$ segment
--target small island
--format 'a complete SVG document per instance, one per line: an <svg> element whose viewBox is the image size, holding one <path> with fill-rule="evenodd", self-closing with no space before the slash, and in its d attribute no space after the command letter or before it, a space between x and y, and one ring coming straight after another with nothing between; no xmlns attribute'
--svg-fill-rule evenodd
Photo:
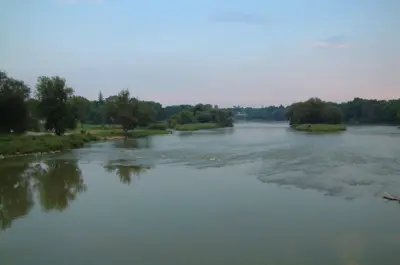
<svg viewBox="0 0 400 265"><path fill-rule="evenodd" d="M326 132L341 132L346 130L346 127L343 123L344 117L343 113L340 108L337 107L332 104L323 101L318 98L310 98L309 100L301 102L297 102L288 107L288 109L286 113L286 117L289 122L290 126L294 129L298 131L313 132L317 132L321 133Z"/></svg>
<svg viewBox="0 0 400 265"><path fill-rule="evenodd" d="M233 114L231 110L225 109L221 109L216 106L213 106L209 104L196 104L193 108L185 109L171 116L171 117L168 121L168 127L175 130L180 131L193 131L205 129L213 129L233 126Z"/></svg>

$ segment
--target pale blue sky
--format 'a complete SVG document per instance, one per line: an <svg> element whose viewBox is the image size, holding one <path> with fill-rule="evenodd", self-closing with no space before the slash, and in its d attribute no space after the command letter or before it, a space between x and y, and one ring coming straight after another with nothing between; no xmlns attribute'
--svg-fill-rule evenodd
<svg viewBox="0 0 400 265"><path fill-rule="evenodd" d="M256 106L274 104L285 104L315 96L334 101L348 100L354 97L377 98L400 98L400 0L262 0L142 0L0 0L1 13L0 22L0 69L6 70L10 75L23 80L33 87L39 75L59 75L65 78L78 94L94 100L101 89L106 97L128 87L132 94L142 99L159 101L164 104L196 103L201 102L229 106L235 104Z"/></svg>

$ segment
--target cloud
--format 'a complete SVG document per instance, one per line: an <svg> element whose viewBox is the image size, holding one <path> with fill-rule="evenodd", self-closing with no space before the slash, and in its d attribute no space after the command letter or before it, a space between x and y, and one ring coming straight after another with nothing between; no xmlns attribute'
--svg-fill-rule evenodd
<svg viewBox="0 0 400 265"><path fill-rule="evenodd" d="M333 36L324 40L315 42L314 41L313 46L320 47L340 48L344 48L348 47L347 39L343 36Z"/></svg>
<svg viewBox="0 0 400 265"><path fill-rule="evenodd" d="M255 14L238 12L224 12L226 13L221 13L214 16L213 15L213 19L215 22L222 23L240 23L244 24L257 25L265 24L269 21L267 19L261 16Z"/></svg>

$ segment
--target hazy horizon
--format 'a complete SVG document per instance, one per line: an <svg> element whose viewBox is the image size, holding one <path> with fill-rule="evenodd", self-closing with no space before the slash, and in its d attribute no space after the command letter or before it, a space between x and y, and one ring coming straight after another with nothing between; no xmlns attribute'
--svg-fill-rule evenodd
<svg viewBox="0 0 400 265"><path fill-rule="evenodd" d="M264 1L260 0L206 0L194 2L179 0L140 1L112 0L0 0L3 13L0 19L0 31L5 41L0 42L0 68L13 77L24 81L33 88L39 75L64 77L77 94L95 100L101 90L105 97L118 93L121 89L128 88L132 95L141 99L157 101L165 105L207 103L223 106L250 106L287 105L295 101L316 97L329 101L348 101L355 97L381 99L400 98L400 92L400 63L400 32L396 31L396 25L400 25L400 2L395 0L331 0L327 1L303 0Z"/></svg>

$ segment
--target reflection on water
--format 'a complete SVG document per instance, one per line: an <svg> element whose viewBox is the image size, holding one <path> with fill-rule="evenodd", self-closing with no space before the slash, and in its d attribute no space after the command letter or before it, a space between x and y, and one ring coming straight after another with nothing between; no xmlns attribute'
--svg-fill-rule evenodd
<svg viewBox="0 0 400 265"><path fill-rule="evenodd" d="M122 140L116 141L113 142L114 147L119 148L138 149L151 148L152 146L152 137L143 137L138 139L130 138L126 138Z"/></svg>
<svg viewBox="0 0 400 265"><path fill-rule="evenodd" d="M113 160L109 161L106 165L104 165L105 170L110 173L113 172L118 176L121 182L122 183L130 185L132 179L135 176L140 176L140 174L150 169L150 167L145 165L136 164L130 160L118 159L117 160Z"/></svg>
<svg viewBox="0 0 400 265"><path fill-rule="evenodd" d="M62 211L66 209L72 201L76 199L78 195L87 189L83 179L82 173L78 166L76 160L63 160L59 159L57 160L51 160L43 162L35 167L37 169L34 173L35 188L39 194L40 203L44 211L49 211L53 210Z"/></svg>
<svg viewBox="0 0 400 265"><path fill-rule="evenodd" d="M0 164L0 173L1 171L0 180L0 229L3 230L10 227L14 219L22 217L28 214L33 205L33 201L32 188L30 184L30 177L26 173L30 165L28 161L24 161L19 163L13 162L6 164Z"/></svg>
<svg viewBox="0 0 400 265"><path fill-rule="evenodd" d="M398 254L400 250L400 204L387 202L377 197L383 190L400 196L400 147L397 129L379 126L349 128L346 133L325 135L296 134L284 124L242 123L231 130L201 131L192 133L150 137L137 140L120 140L96 143L80 149L38 159L20 159L0 161L0 258L3 264L56 264L61 265L78 264L140 264L144 265L163 264L185 265L254 264L395 265L400 264ZM55 241L58 248L53 252ZM141 175L140 182L134 183Z"/></svg>
<svg viewBox="0 0 400 265"><path fill-rule="evenodd" d="M28 161L5 163L0 167L1 174L0 181L0 226L2 230L10 227L13 220L26 216L34 204L33 194L38 193L39 202L45 212L53 210L63 211L68 207L69 203L76 199L79 193L86 191L86 186L84 183L82 173L78 166L76 160L58 160L39 161Z"/></svg>

